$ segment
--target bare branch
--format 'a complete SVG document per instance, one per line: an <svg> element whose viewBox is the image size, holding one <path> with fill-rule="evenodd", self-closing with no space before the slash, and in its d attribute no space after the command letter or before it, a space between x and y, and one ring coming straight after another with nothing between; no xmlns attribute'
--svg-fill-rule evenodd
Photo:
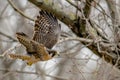
<svg viewBox="0 0 120 80"><path fill-rule="evenodd" d="M0 19L1 18L7 8L9 4L7 4L3 10L0 15Z"/></svg>
<svg viewBox="0 0 120 80"><path fill-rule="evenodd" d="M94 27L90 22L89 16L90 14L92 4L91 6L91 3L95 0L87 0L85 4L85 7L84 8L79 10L80 12L81 10L82 15L82 19L78 14L78 17L76 17L76 13L73 13L73 12L69 10L69 13L67 12L59 6L57 5L60 3L55 3L55 5L52 1L40 0L29 0L30 2L34 4L39 8L44 10L48 10L47 11L52 13L55 14L56 17L63 22L68 25L71 29L77 36L86 38L88 35L85 34L89 34L91 39L93 39L92 45L91 43L88 47L87 45L87 47L92 50L95 54L101 57L104 55L105 60L108 62L112 62L113 66L116 62L116 56L114 56L114 57L110 54L115 54L116 55L116 51L115 53L113 49L112 51L112 47L114 48L115 46L114 45L110 46L107 46L112 44L113 43L109 43L109 39L108 41L107 38L97 29L99 28ZM88 44L89 41L87 42L86 43L87 39L86 40L81 39L81 40L84 45ZM100 48L102 48L102 50L100 53L98 50L97 44L100 43ZM76 8L79 8L76 5L70 2L69 3ZM88 28L88 32L86 32L85 28ZM98 40L100 38L102 40L104 41L102 42ZM97 34L98 32L99 34L99 35ZM104 39L105 37L106 39ZM107 54L108 52L109 54ZM107 50L107 53L106 52Z"/></svg>
<svg viewBox="0 0 120 80"><path fill-rule="evenodd" d="M59 3L55 2L57 3L50 2L52 1L40 0L29 0L30 2L34 4L39 8L47 11L52 13L53 14L60 20L69 26L72 30L74 32L78 35L80 34L79 31L75 31L78 30L76 28L76 24L78 20L78 18L76 18L76 14L74 14L70 9L69 12L65 12L67 11L65 10L61 7L60 8Z"/></svg>
<svg viewBox="0 0 120 80"><path fill-rule="evenodd" d="M15 42L17 42L17 40L10 36L2 32L0 32L0 34L14 41Z"/></svg>
<svg viewBox="0 0 120 80"><path fill-rule="evenodd" d="M28 74L41 75L45 75L45 76L57 79L63 80L67 80L69 79L62 78L58 76L54 76L47 74L43 73L45 74L36 72L23 71L16 70L4 69L0 69L0 71L4 71L8 72L17 73Z"/></svg>
<svg viewBox="0 0 120 80"><path fill-rule="evenodd" d="M8 0L9 4L12 6L15 11L16 11L24 17L32 21L33 21L35 20L31 18L22 12L21 10L17 8L11 0Z"/></svg>

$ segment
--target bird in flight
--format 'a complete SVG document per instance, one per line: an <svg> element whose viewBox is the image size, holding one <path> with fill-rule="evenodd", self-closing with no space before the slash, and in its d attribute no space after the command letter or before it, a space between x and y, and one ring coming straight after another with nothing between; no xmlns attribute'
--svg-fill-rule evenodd
<svg viewBox="0 0 120 80"><path fill-rule="evenodd" d="M41 10L39 13L41 14L39 16L38 14L36 21L35 19L34 32L33 37L31 40L25 33L21 32L17 32L16 35L17 38L20 43L26 47L26 50L28 55L13 54L9 54L10 57L12 58L26 60L28 65L32 65L32 64L37 62L40 61L46 61L53 58L53 57L59 53L60 52L58 52L54 50L52 50L53 47L57 42L59 38L61 30L61 26L59 25L57 20L56 17L46 11Z"/></svg>

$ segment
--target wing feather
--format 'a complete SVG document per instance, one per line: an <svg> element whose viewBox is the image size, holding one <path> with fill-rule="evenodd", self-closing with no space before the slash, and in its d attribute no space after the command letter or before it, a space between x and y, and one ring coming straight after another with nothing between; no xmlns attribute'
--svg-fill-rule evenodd
<svg viewBox="0 0 120 80"><path fill-rule="evenodd" d="M36 21L35 22L34 31L33 40L37 41L37 42L41 43L47 47L47 48L51 49L56 43L60 34L61 29L55 16L52 15L52 14L42 10L38 13L40 13L39 17L38 15Z"/></svg>

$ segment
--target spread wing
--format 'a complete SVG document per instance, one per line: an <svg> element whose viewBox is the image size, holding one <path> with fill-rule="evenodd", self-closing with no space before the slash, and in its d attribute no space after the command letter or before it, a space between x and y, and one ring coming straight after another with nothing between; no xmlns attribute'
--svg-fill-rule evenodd
<svg viewBox="0 0 120 80"><path fill-rule="evenodd" d="M37 18L35 22L34 31L33 40L43 44L44 46L50 49L55 45L57 41L61 31L60 25L59 25L57 20L55 16L52 15L52 14L42 10L43 11L38 12L40 13L39 17L38 15Z"/></svg>

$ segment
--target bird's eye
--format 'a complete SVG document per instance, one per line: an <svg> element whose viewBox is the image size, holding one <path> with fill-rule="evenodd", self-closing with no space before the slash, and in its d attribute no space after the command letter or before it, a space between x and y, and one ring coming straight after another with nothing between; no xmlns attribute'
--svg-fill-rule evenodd
<svg viewBox="0 0 120 80"><path fill-rule="evenodd" d="M54 57L56 55L56 51L50 51L48 52L51 57Z"/></svg>

